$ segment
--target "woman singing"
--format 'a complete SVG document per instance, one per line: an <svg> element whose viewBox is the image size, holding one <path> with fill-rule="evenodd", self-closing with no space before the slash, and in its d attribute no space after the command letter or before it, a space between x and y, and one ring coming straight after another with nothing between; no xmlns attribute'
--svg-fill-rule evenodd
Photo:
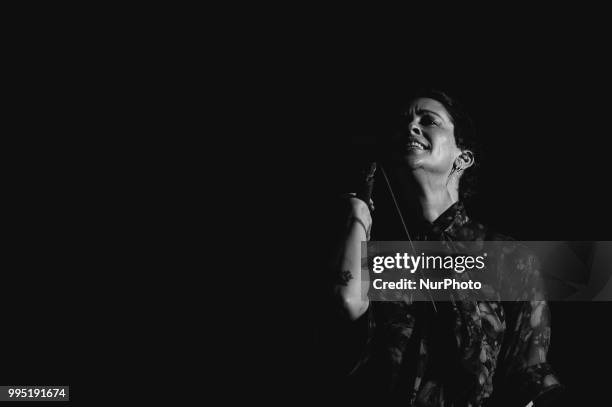
<svg viewBox="0 0 612 407"><path fill-rule="evenodd" d="M346 346L335 354L346 362L338 387L348 400L374 402L393 401L400 405L423 406L547 406L562 387L546 361L550 337L549 311L545 301L455 301L437 302L435 309L428 302L375 302L361 296L361 245L373 232L375 240L392 240L376 234L369 204L353 196L349 198L350 217L335 270L341 278L336 282L334 292L344 320L337 324L336 341ZM399 130L392 142L387 169L399 189L397 203L408 217L421 218L419 223L409 222L414 240L442 241L507 240L471 218L466 212L462 199L469 193L470 179L479 159L473 143L474 132L469 119L453 99L441 92L429 91L416 95L402 111ZM537 271L528 251L514 247L508 248L515 254L512 272L527 276Z"/></svg>

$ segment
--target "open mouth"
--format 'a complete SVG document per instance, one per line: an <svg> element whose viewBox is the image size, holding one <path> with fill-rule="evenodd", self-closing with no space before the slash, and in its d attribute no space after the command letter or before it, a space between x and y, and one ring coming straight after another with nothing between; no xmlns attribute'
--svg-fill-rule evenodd
<svg viewBox="0 0 612 407"><path fill-rule="evenodd" d="M410 138L406 144L406 148L412 150L429 150L429 146L425 143L419 140L414 138Z"/></svg>

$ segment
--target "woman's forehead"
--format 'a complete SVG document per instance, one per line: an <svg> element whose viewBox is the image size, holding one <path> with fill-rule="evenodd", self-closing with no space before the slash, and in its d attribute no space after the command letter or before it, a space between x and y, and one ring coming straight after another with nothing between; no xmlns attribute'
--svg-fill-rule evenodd
<svg viewBox="0 0 612 407"><path fill-rule="evenodd" d="M412 113L417 112L424 112L426 111L433 112L441 116L445 119L452 122L450 115L442 103L434 99L425 97L423 98L418 98L412 101L408 107L407 111Z"/></svg>

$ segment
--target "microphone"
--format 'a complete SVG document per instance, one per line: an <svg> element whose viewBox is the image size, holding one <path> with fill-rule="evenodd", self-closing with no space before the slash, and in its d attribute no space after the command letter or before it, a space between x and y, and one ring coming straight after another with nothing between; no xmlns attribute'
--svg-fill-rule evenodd
<svg viewBox="0 0 612 407"><path fill-rule="evenodd" d="M369 162L362 171L361 183L357 192L356 196L367 204L370 210L370 211L374 211L374 207L370 203L372 195L374 185L375 173L377 166L376 162Z"/></svg>

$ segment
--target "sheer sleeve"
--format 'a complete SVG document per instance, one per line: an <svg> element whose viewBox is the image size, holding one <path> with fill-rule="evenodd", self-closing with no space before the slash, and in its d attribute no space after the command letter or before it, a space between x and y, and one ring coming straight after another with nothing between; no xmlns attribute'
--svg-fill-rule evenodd
<svg viewBox="0 0 612 407"><path fill-rule="evenodd" d="M499 390L496 399L505 401L503 405L525 406L531 401L538 402L558 394L562 388L561 384L547 361L547 355L551 334L549 307L545 301L515 302L508 306L508 329L506 333L506 339L500 357L500 365L496 380Z"/></svg>
<svg viewBox="0 0 612 407"><path fill-rule="evenodd" d="M506 313L506 330L500 354L495 386L499 389L497 396L501 395L505 405L525 406L532 401L540 406L542 401L560 393L562 387L547 360L547 355L551 337L551 321L549 308L545 298L544 291L540 277L540 265L537 258L523 247L515 247L512 254L508 259L510 268L506 272L519 273L520 278L514 278L514 290L522 295L515 297L523 300L503 303Z"/></svg>

